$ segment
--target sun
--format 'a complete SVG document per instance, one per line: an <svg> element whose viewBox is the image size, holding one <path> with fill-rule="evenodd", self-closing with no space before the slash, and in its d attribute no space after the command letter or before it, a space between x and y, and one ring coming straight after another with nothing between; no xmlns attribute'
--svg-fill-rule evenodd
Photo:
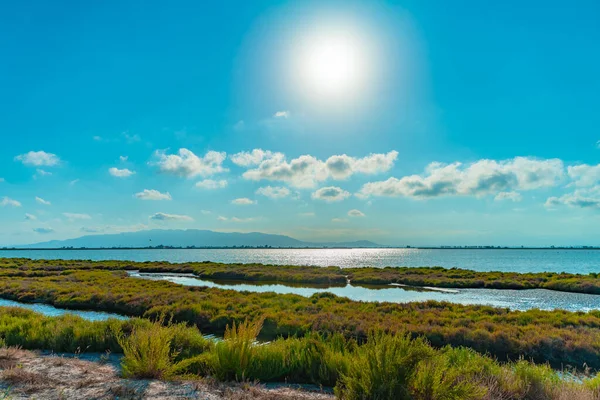
<svg viewBox="0 0 600 400"><path fill-rule="evenodd" d="M300 77L299 83L304 91L308 91L311 95L323 98L341 97L348 96L360 89L364 84L368 71L368 55L360 38L347 32L322 32L311 36L305 40L298 54L298 69Z"/></svg>
<svg viewBox="0 0 600 400"><path fill-rule="evenodd" d="M359 70L358 65L360 61L357 46L345 37L328 37L320 39L307 51L304 69L305 77L306 81L322 92L332 94L342 92L352 87L359 78Z"/></svg>

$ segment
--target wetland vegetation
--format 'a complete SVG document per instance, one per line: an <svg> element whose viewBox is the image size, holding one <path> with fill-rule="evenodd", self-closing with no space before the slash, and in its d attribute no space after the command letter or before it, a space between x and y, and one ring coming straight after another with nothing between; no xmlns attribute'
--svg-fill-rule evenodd
<svg viewBox="0 0 600 400"><path fill-rule="evenodd" d="M127 377L167 379L206 376L219 380L306 383L335 387L336 396L345 399L526 399L599 398L600 379L596 378L574 381L563 380L556 369L571 368L581 371L600 370L600 311L580 312L528 310L519 311L483 306L466 306L443 302L431 302L398 304L354 301L328 293L321 293L306 297L290 294L240 292L215 288L182 286L170 282L139 279L129 276L125 269L152 272L190 273L205 278L226 278L262 282L276 278L283 282L310 280L338 284L338 276L370 284L410 278L412 285L441 286L444 279L467 282L471 271L422 268L373 270L364 268L350 271L334 268L281 267L254 265L240 267L210 263L184 264L72 261L34 261L22 259L0 259L0 297L23 302L41 302L63 308L112 312L134 317L128 320L87 321L74 316L46 317L18 308L0 308L0 345L68 352L85 351L123 353L122 372ZM547 280L583 282L597 278L589 276L547 274ZM542 274L515 275L514 280L524 285L540 285ZM222 334L225 340L216 343L206 339L202 334ZM489 282L514 275L488 273ZM256 338L270 343L256 345Z"/></svg>
<svg viewBox="0 0 600 400"><path fill-rule="evenodd" d="M412 339L407 333L394 335L372 331L362 343L339 334L324 335L313 332L301 337L281 338L266 344L256 344L256 338L262 327L262 319L229 325L221 342L205 340L197 328L184 324L173 324L162 318L152 321L134 318L128 321L115 320L92 322L73 316L45 317L30 311L14 308L0 309L0 348L0 378L17 383L21 374L15 359L15 347L60 351L110 351L121 354L122 377L141 379L197 379L209 377L220 381L309 383L333 388L337 398L350 400L371 399L453 400L530 399L597 399L600 392L600 379L592 376L577 380L566 379L547 365L537 365L524 359L503 363L464 347L450 347L434 348L423 338Z"/></svg>
<svg viewBox="0 0 600 400"><path fill-rule="evenodd" d="M253 293L202 287L187 287L164 281L156 281L131 278L123 269L127 268L163 270L171 267L172 272L189 272L189 265L147 263L50 261L2 260L0 271L0 296L7 299L25 302L41 302L63 308L102 311L138 317L155 318L162 314L172 316L174 322L184 322L195 326L207 334L223 334L227 326L248 319L265 319L260 335L262 339L271 340L281 337L303 336L312 332L324 334L338 334L363 342L373 330L391 333L408 333L414 338L425 337L432 346L439 348L449 345L469 347L482 354L490 354L501 361L516 360L522 357L557 367L568 365L578 368L600 368L600 311L580 312L530 310L526 311L514 311L486 306L467 306L443 302L430 302L398 304L354 301L328 293L321 293L306 297L291 294Z"/></svg>
<svg viewBox="0 0 600 400"><path fill-rule="evenodd" d="M539 273L493 272L481 272L456 268L447 269L440 267L395 267L377 268L373 267L355 268L271 265L255 264L228 264L209 262L183 263L115 261L65 260L36 260L17 258L0 258L0 276L40 276L58 271L69 270L136 270L149 273L189 273L201 279L216 281L261 282L267 283L343 286L350 282L354 285L386 286L392 284L400 284L412 286L446 288L536 289L545 289L577 293L600 294L600 278L596 272L587 275L564 273L543 272Z"/></svg>

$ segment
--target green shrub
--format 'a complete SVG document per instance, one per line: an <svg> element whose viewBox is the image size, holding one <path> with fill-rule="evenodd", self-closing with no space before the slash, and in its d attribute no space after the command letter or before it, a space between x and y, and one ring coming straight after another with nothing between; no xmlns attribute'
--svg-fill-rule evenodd
<svg viewBox="0 0 600 400"><path fill-rule="evenodd" d="M337 349L332 340L323 338L316 334L301 338L278 339L266 345L256 346L253 350L253 355L246 378L252 380L265 381L287 381L299 383L311 383L329 386L334 386L339 378L339 372L345 370L346 359L345 354Z"/></svg>
<svg viewBox="0 0 600 400"><path fill-rule="evenodd" d="M343 373L335 392L343 399L354 400L370 399L375 400L392 400L411 399L409 388L409 381L418 362L433 356L434 350L422 339L411 340L408 335L388 335L381 333L371 333L368 338L367 343L359 347L349 362L347 372Z"/></svg>
<svg viewBox="0 0 600 400"><path fill-rule="evenodd" d="M595 398L600 398L600 374L597 375L591 378L586 379L583 381L583 385L594 394Z"/></svg>
<svg viewBox="0 0 600 400"><path fill-rule="evenodd" d="M550 398L554 388L561 385L561 379L555 371L547 365L536 365L531 362L521 359L512 366L514 374L519 386L521 398L528 400L534 400Z"/></svg>
<svg viewBox="0 0 600 400"><path fill-rule="evenodd" d="M121 362L123 376L127 378L150 379L170 379L178 373L182 373L189 365L190 361L175 362L180 352L173 349L173 344L177 335L181 336L186 330L185 326L179 325L163 326L162 319L155 322L134 328L128 337L119 332L116 333L117 340L123 351L124 355ZM185 337L189 339L189 331Z"/></svg>
<svg viewBox="0 0 600 400"><path fill-rule="evenodd" d="M414 397L423 400L468 400L481 399L486 394L486 390L472 376L464 375L464 369L465 365L454 365L453 361L446 354L441 354L435 357L421 361L417 366L415 373L411 378L411 392Z"/></svg>
<svg viewBox="0 0 600 400"><path fill-rule="evenodd" d="M255 343L262 326L263 320L259 320L252 322L245 320L244 322L237 325L234 322L231 327L227 326L223 340L215 345L215 355L213 369L216 376L222 380L236 380L243 381L247 379L253 357L256 351Z"/></svg>

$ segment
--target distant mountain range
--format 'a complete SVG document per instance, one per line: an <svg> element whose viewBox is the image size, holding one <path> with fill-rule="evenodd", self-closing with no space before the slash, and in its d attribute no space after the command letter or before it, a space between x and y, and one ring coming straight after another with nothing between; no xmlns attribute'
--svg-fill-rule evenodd
<svg viewBox="0 0 600 400"><path fill-rule="evenodd" d="M346 248L355 247L370 248L382 246L367 240L363 240L352 242L329 242L323 243L302 241L283 235L267 234L255 232L251 233L228 233L205 230L193 230L148 230L115 234L106 234L88 235L77 238L64 240L56 240L27 245L15 246L19 248L61 248L65 247L82 248L138 248L162 246L169 247L263 247L267 246L272 247L296 248L313 247L342 247Z"/></svg>

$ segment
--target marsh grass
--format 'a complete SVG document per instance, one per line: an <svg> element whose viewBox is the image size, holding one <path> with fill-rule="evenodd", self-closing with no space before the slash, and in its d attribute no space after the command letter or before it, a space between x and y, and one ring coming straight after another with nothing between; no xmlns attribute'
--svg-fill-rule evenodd
<svg viewBox="0 0 600 400"><path fill-rule="evenodd" d="M209 343L203 339L197 329L188 327L183 324L172 324L163 317L151 323L134 327L127 336L121 330L114 332L117 341L123 352L124 356L121 363L123 376L127 378L150 379L170 379L179 374L185 373L194 357L210 348Z"/></svg>
<svg viewBox="0 0 600 400"><path fill-rule="evenodd" d="M404 304L356 302L326 292L307 297L269 293L254 293L199 287L185 287L168 282L129 278L123 269L153 271L195 272L198 267L206 271L234 271L237 266L208 263L191 263L187 264L69 261L56 260L50 261L14 260L0 259L0 297L25 302L42 302L65 308L105 311L146 318L154 318L164 314L172 315L174 321L195 325L203 332L221 335L232 322L247 318L254 320L266 316L261 338L271 340L281 337L302 337L313 332L331 335L337 333L364 341L371 329L393 333L407 331L413 336L425 336L435 348L440 348L446 345L471 347L483 354L488 353L502 361L515 360L522 356L540 363L549 362L555 369L568 365L581 369L585 365L600 370L600 311L580 312L530 310L522 312L484 306L465 306L442 302L408 303ZM78 348L99 351L119 348L113 337L98 327L91 327L66 321L45 337L37 333L52 331L50 326L20 327L25 330L6 334L6 344L39 347L43 344L58 351L74 352ZM365 269L344 272L357 276L362 271L367 279L371 272L392 279L397 275L414 275L421 279L452 279L451 284L480 278L472 271L433 268L401 269ZM487 278L496 283L530 280L536 285L553 280L587 282L600 286L598 276L566 277L560 274L512 277L489 272ZM276 272L302 279L302 268L282 268L271 266L245 265L240 270L255 274ZM320 273L316 267L311 273ZM61 325L71 326L71 331Z"/></svg>
<svg viewBox="0 0 600 400"><path fill-rule="evenodd" d="M336 393L341 397L349 400L370 399L377 400L394 399L411 399L409 388L409 381L419 360L430 358L433 354L433 349L422 339L411 340L408 335L389 335L371 332L368 337L367 343L359 347L355 353L350 359L347 372L342 375Z"/></svg>
<svg viewBox="0 0 600 400"><path fill-rule="evenodd" d="M263 320L259 320L252 322L247 319L245 321L237 324L234 322L231 326L227 326L224 336L224 340L216 344L214 362L213 368L216 376L220 379L225 380L236 380L245 381L249 376L250 368L257 352L256 340L263 326Z"/></svg>
<svg viewBox="0 0 600 400"><path fill-rule="evenodd" d="M345 286L348 280L357 285L387 285L397 283L412 286L429 286L451 288L532 289L537 288L570 292L600 294L599 273L580 274L543 272L537 273L522 273L495 271L482 272L457 268L429 267L387 267L383 268L371 267L352 268L278 265L248 264L226 264L207 261L183 263L155 262L68 260L35 260L20 258L0 258L0 276L26 278L68 274L74 271L107 270L117 271L134 270L150 273L190 273L202 279L217 281L229 281L262 282L292 284L310 284L336 286Z"/></svg>
<svg viewBox="0 0 600 400"><path fill-rule="evenodd" d="M223 341L216 344L206 341L194 327L171 323L163 318L158 320L118 321L108 324L58 317L45 317L29 311L23 312L12 309L0 309L0 322L10 320L13 324L0 324L0 337L5 337L5 329L13 330L15 326L41 327L49 332L37 332L43 337L63 322L70 324L90 324L103 333L107 330L117 344L117 352L123 352L122 367L124 377L152 379L201 379L221 381L308 383L335 388L336 395L341 399L403 400L600 400L600 376L573 382L565 380L546 364L538 365L523 359L513 362L503 363L467 348L434 348L423 338L413 338L407 334L394 334L372 331L364 344L340 335L322 335L314 333L301 337L281 338L269 343L257 343L256 339L261 331L262 319L233 324L226 328L227 334ZM0 379L7 384L22 387L30 394L51 383L46 377L19 369L20 358L24 352L17 348L0 348L0 361L6 361L5 368L0 373ZM23 338L23 343L44 345L48 342ZM69 331L79 331L73 326L64 326ZM57 365L65 363L63 359L56 358ZM94 331L90 326L86 332Z"/></svg>

